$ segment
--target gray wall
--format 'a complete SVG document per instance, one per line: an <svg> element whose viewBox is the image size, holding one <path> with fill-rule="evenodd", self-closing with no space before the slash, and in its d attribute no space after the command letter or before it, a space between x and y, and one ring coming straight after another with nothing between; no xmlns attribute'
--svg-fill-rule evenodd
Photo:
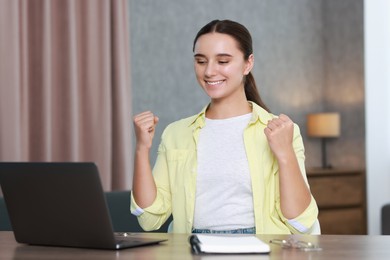
<svg viewBox="0 0 390 260"><path fill-rule="evenodd" d="M332 111L340 111L342 120L341 135L339 139L329 142L329 160L338 166L355 167L365 168L365 104L364 77L364 24L363 1L349 0L323 0L324 26L324 59L325 63L324 80L324 92L323 99L326 109Z"/></svg>
<svg viewBox="0 0 390 260"><path fill-rule="evenodd" d="M131 61L133 112L137 113L146 110L151 110L159 116L160 120L151 156L154 161L160 136L166 125L173 121L196 113L208 103L208 98L198 86L193 71L192 42L195 35L202 26L214 19L229 19L237 21L245 25L251 33L254 41L255 66L253 71L262 97L274 114L286 113L300 126L306 147L307 166L320 166L320 141L306 137L305 121L307 112L340 111L342 116L342 137L329 143L329 161L335 166L349 166L364 167L364 96L363 73L363 0L247 0L243 1L231 0L130 0L131 55Z"/></svg>

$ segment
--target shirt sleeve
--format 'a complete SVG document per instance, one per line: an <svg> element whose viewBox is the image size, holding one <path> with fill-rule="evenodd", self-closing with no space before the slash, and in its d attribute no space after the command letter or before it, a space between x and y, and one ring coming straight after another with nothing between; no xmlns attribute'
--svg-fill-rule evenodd
<svg viewBox="0 0 390 260"><path fill-rule="evenodd" d="M170 189L168 172L166 156L165 150L163 142L159 145L158 154L155 165L153 169L153 174L157 189L157 194L154 202L149 206L145 208L140 208L137 204L134 198L133 193L131 193L131 203L130 210L133 215L137 216L140 226L146 231L156 230L160 228L165 222L171 214L171 193Z"/></svg>
<svg viewBox="0 0 390 260"><path fill-rule="evenodd" d="M277 209L278 213L282 220L290 230L293 234L297 234L301 233L303 234L310 233L314 224L317 220L318 216L318 209L317 204L313 196L311 194L311 200L308 206L300 215L293 219L288 219L284 217L281 211L280 206L280 201L278 201L278 205ZM309 184L306 175L305 162L304 147L302 138L300 132L299 128L295 123L294 128L294 133L293 146L303 178L309 188Z"/></svg>
<svg viewBox="0 0 390 260"><path fill-rule="evenodd" d="M306 234L310 233L314 224L317 219L318 211L317 205L313 197L312 197L311 201L309 205L305 211L300 215L297 217L293 219L286 219L286 224L293 232L291 233L299 233Z"/></svg>

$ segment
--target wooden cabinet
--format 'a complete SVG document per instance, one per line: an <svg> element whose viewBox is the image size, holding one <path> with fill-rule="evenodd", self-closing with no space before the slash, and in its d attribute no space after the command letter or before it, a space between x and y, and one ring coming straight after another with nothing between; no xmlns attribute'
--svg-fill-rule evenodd
<svg viewBox="0 0 390 260"><path fill-rule="evenodd" d="M365 170L360 170L331 168L333 169L307 169L307 175L312 193L317 202L319 209L319 218L322 234L367 234L366 213Z"/></svg>

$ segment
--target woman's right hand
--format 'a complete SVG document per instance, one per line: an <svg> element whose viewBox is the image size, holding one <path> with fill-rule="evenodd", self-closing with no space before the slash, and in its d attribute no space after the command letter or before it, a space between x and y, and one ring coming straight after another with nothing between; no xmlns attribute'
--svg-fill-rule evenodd
<svg viewBox="0 0 390 260"><path fill-rule="evenodd" d="M139 207L145 208L151 205L155 199L157 193L149 158L149 153L157 124L159 119L151 111L146 111L134 116L133 120L136 138L136 148L134 156L134 162L133 185L132 190L135 200Z"/></svg>
<svg viewBox="0 0 390 260"><path fill-rule="evenodd" d="M135 131L136 139L136 149L145 149L149 150L151 148L156 126L158 124L159 118L156 116L150 111L146 111L139 114L138 114L133 117L133 122Z"/></svg>

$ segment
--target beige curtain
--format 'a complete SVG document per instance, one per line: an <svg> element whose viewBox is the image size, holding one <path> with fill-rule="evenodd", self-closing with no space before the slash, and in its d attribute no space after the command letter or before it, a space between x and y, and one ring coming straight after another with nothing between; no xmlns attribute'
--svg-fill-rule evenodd
<svg viewBox="0 0 390 260"><path fill-rule="evenodd" d="M131 119L130 102L128 6L127 0L0 0L0 161L93 161L98 165L104 190L130 189L132 165L131 152Z"/></svg>

